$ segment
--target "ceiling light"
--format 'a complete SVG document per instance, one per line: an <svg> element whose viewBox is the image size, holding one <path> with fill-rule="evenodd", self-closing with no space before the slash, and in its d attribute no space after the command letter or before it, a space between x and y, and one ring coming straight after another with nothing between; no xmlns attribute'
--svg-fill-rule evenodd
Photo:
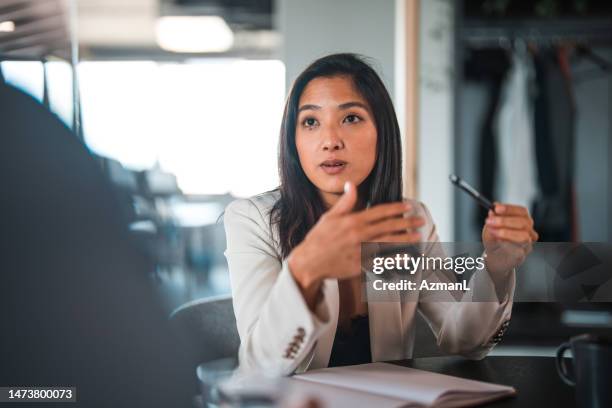
<svg viewBox="0 0 612 408"><path fill-rule="evenodd" d="M15 25L13 21L0 21L0 32L14 32L15 28Z"/></svg>
<svg viewBox="0 0 612 408"><path fill-rule="evenodd" d="M229 50L233 46L234 37L233 32L222 18L217 16L165 16L158 18L156 25L156 36L158 45L165 50L173 52L195 53L212 52L221 52Z"/></svg>

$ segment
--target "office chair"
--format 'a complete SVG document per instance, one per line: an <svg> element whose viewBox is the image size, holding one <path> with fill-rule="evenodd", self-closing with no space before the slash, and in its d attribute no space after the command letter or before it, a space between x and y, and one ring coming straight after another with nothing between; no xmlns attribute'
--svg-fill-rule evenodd
<svg viewBox="0 0 612 408"><path fill-rule="evenodd" d="M196 366L202 363L224 358L237 357L240 340L238 335L231 297L224 296L216 298L192 301L178 308L171 314L170 321L174 330L178 330L187 343L189 354L194 359L190 362L195 373Z"/></svg>

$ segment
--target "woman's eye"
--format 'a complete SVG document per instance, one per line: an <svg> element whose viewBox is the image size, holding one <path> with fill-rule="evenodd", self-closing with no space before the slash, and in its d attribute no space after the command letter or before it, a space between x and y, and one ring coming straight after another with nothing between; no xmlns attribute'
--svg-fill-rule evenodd
<svg viewBox="0 0 612 408"><path fill-rule="evenodd" d="M356 123L362 120L359 116L352 114L353 115L349 115L343 120L347 123Z"/></svg>
<svg viewBox="0 0 612 408"><path fill-rule="evenodd" d="M317 125L317 120L313 118L307 118L302 121L303 126L308 127L308 128L313 127Z"/></svg>

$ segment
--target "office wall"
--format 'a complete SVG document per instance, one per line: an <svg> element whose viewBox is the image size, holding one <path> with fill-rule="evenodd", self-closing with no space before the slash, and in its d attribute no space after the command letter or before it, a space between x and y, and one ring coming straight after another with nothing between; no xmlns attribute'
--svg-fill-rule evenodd
<svg viewBox="0 0 612 408"><path fill-rule="evenodd" d="M420 38L419 99L420 103L418 141L418 178L417 183L418 199L427 205L436 223L439 236L442 243L454 240L454 230L453 215L454 201L453 188L447 177L453 172L454 164L454 104L454 31L455 5L454 0L421 0L420 5L420 23L419 34Z"/></svg>
<svg viewBox="0 0 612 408"><path fill-rule="evenodd" d="M395 0L308 0L278 0L277 24L283 39L281 58L286 66L287 91L289 91L292 81L308 64L317 58L334 52L353 52L365 55L375 60L375 66L393 98L394 90L394 42Z"/></svg>

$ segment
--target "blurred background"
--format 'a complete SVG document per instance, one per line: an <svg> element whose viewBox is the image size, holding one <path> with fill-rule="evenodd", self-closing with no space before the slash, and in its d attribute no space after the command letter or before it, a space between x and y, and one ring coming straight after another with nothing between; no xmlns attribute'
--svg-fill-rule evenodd
<svg viewBox="0 0 612 408"><path fill-rule="evenodd" d="M151 276L171 310L191 300L230 293L222 218L224 207L236 197L246 197L277 187L277 143L284 100L294 78L315 58L334 52L357 52L369 57L392 95L403 132L406 194L428 204L443 241L479 241L483 215L470 199L453 189L447 178L454 172L495 200L519 203L530 208L544 242L610 242L612 237L612 199L610 161L612 154L612 5L605 1L573 0L540 0L529 2L506 0L308 0L0 0L0 70L5 81L27 92L59 117L90 150L112 183L121 202L126 223L139 244L156 261ZM612 327L612 307L579 299L581 304L517 303L511 328L496 352L548 354L561 339L585 329L608 330ZM416 348L417 355L435 355L428 330L421 328Z"/></svg>

